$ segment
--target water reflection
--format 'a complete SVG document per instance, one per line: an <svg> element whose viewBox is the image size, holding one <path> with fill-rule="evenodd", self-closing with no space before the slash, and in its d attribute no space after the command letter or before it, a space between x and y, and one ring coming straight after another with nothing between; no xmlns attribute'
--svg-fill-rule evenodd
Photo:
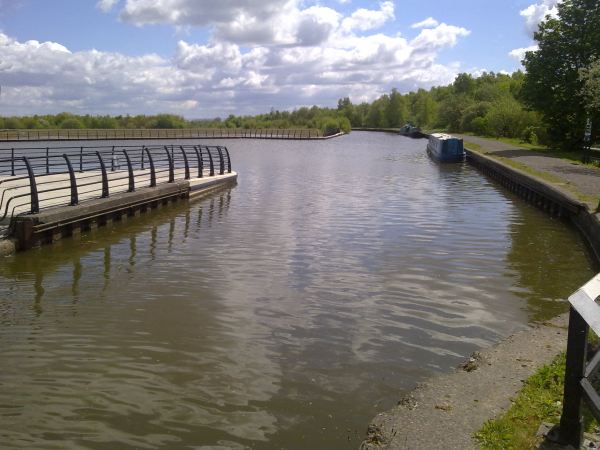
<svg viewBox="0 0 600 450"><path fill-rule="evenodd" d="M591 277L599 268L588 248L581 244L583 239L568 226L557 226L556 222L562 222L557 218L547 218L543 212L528 204L521 204L520 208L522 217L511 224L511 244L507 256L507 276L518 281L511 285L511 291L526 301L527 309L531 321L544 321L568 310L568 305L564 300ZM591 266L580 271L572 268L580 266L582 254L588 259ZM580 252L574 252L573 247L579 248Z"/></svg>
<svg viewBox="0 0 600 450"><path fill-rule="evenodd" d="M558 304L566 288L550 282L543 269L573 284L592 275L577 233L511 198L466 165L439 166L428 160L422 143L393 136L354 133L351 137L320 143L227 142L241 174L238 187L196 202L171 206L45 248L0 261L0 415L0 448L255 448L320 449L357 448L369 418L394 404L399 394L433 372L448 370L473 351L525 326L541 312Z"/></svg>

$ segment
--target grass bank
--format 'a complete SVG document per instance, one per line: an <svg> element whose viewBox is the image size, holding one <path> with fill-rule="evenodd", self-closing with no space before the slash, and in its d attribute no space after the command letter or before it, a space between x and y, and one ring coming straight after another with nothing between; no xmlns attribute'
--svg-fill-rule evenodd
<svg viewBox="0 0 600 450"><path fill-rule="evenodd" d="M556 424L560 421L564 383L565 361L565 354L561 353L549 364L542 367L533 375L526 380L522 389L516 397L512 399L510 410L498 417L487 421L480 430L473 435L483 450L501 450L505 449L524 450L537 449L543 439L536 434L543 421ZM586 431L596 433L600 430L600 426L587 410L584 416Z"/></svg>

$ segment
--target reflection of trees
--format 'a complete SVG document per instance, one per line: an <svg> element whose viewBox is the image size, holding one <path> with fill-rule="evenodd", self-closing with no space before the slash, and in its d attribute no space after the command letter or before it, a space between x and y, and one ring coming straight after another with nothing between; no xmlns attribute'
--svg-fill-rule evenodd
<svg viewBox="0 0 600 450"><path fill-rule="evenodd" d="M532 321L546 320L567 309L567 304L564 300L574 291L594 274L593 260L581 237L572 227L556 219L551 220L542 212L529 205L517 203L522 220L512 220L510 228L511 246L507 256L507 267L513 272L508 275L514 278L515 294L526 300L526 308Z"/></svg>

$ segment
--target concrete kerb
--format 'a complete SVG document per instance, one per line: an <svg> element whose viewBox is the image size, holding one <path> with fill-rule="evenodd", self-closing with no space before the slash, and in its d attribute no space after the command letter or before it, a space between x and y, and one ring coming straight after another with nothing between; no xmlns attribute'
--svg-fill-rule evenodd
<svg viewBox="0 0 600 450"><path fill-rule="evenodd" d="M576 213L581 209L588 209L588 205L575 198L569 191L554 185L548 182L502 162L497 159L469 149L465 149L467 156L467 161L474 165L484 165L493 169L497 172L503 174L522 186L535 191L544 196L554 201L564 204L571 212Z"/></svg>

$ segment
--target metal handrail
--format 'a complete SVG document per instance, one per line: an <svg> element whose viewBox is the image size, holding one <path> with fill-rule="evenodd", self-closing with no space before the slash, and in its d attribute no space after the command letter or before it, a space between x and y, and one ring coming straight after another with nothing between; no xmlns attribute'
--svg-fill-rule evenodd
<svg viewBox="0 0 600 450"><path fill-rule="evenodd" d="M595 354L591 361L587 362L588 333L590 328L600 337L600 306L596 302L600 294L600 274L598 274L568 298L570 306L563 403L563 409L558 430L553 440L565 444L569 444L578 449L583 442L582 402L585 401L593 415L600 420L600 398L590 380L600 369L600 351Z"/></svg>
<svg viewBox="0 0 600 450"><path fill-rule="evenodd" d="M177 179L190 180L194 169L194 177L215 176L213 157L218 159L219 167L230 167L231 163L226 147L188 145L158 146L137 146L45 147L0 149L0 222L10 219L16 214L37 213L42 209L53 206L74 205L96 198L107 198L116 192L133 192L137 187L144 186L154 187L162 183L172 183ZM124 157L125 167L118 161L118 154ZM107 160L111 163L110 171L107 170ZM22 192L25 187L29 188L27 193ZM206 174L204 167L210 167ZM179 151L175 153L175 147L179 147Z"/></svg>
<svg viewBox="0 0 600 450"><path fill-rule="evenodd" d="M324 137L319 129L270 129L262 128L254 129L232 128L187 128L185 129L75 129L31 130L0 130L0 141L39 141L62 140L109 140L132 139L167 139L178 138L183 139L206 138L249 138L272 139L308 139Z"/></svg>

